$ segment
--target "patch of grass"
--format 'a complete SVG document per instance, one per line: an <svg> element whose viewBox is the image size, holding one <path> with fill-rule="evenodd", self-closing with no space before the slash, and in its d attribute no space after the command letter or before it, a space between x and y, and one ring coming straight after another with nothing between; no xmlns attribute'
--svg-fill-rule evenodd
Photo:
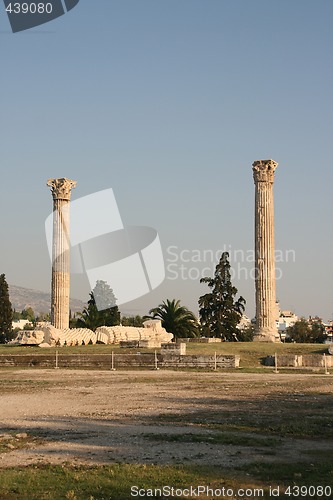
<svg viewBox="0 0 333 500"><path fill-rule="evenodd" d="M202 423L198 420L195 424L201 427L223 431L228 431L254 433L280 436L281 437L308 438L327 439L333 437L333 428L323 425L323 417L317 421L301 420L285 422L276 422L261 420L256 422L249 417L245 417L241 423L237 424L225 422L220 423L216 422ZM182 425L190 424L186 414L162 414L153 420L162 421L165 423L174 423ZM328 417L325 421L327 425L331 425ZM192 421L196 420L192 418Z"/></svg>
<svg viewBox="0 0 333 500"><path fill-rule="evenodd" d="M7 393L22 392L26 393L55 386L60 384L59 383L55 384L53 381L39 380L22 379L6 378L2 378L0 381L0 388L1 394Z"/></svg>
<svg viewBox="0 0 333 500"><path fill-rule="evenodd" d="M321 461L319 462L314 461L313 463L306 462L290 463L254 463L240 468L241 471L245 471L253 477L262 481L266 481L279 482L280 484L291 485L295 484L304 485L320 485L324 486L333 484L333 457L332 453L326 453L325 457L321 456ZM332 488L332 495L333 493L333 486Z"/></svg>
<svg viewBox="0 0 333 500"><path fill-rule="evenodd" d="M42 440L30 434L24 433L18 433L8 432L10 433L0 434L0 454L10 452L17 449L23 449L29 447L32 443L37 444L42 443Z"/></svg>
<svg viewBox="0 0 333 500"><path fill-rule="evenodd" d="M222 397L213 401L209 399L196 400L195 410L187 411L185 407L182 412L165 412L155 415L151 419L156 422L184 425L194 425L209 429L213 429L221 431L264 434L285 437L325 439L333 439L333 401L330 394L321 394L316 392L298 393L300 389L304 391L306 387L285 388L282 384L277 391L260 398L238 398L236 412L233 407L231 401ZM229 392L235 389L231 386Z"/></svg>
<svg viewBox="0 0 333 500"><path fill-rule="evenodd" d="M300 462L295 464L285 463L274 464L264 463L255 463L235 469L207 466L163 466L136 464L115 464L108 466L96 466L90 467L65 465L61 466L36 465L24 468L4 469L0 471L0 498L6 500L48 500L70 499L75 500L128 500L131 496L131 486L146 490L146 494L141 493L140 498L167 498L152 490L163 488L164 484L175 489L183 489L192 486L204 485L212 489L232 489L235 494L226 496L232 500L238 498L237 493L240 488L260 491L260 495L253 494L244 498L259 498L270 499L269 488L279 486L282 495L288 485L306 485L311 486L332 484L332 474L333 466L332 457L327 457L326 461L319 464L312 464ZM198 498L205 500L212 497L202 493ZM187 498L178 494L176 498Z"/></svg>
<svg viewBox="0 0 333 500"><path fill-rule="evenodd" d="M298 438L333 438L333 432L331 427L327 428L324 421L325 419L320 418L317 420L311 420L307 419L296 421L291 421L287 423L276 423L268 426L267 430L268 430L272 433L280 435L297 437ZM327 424L328 422L327 418L326 420Z"/></svg>
<svg viewBox="0 0 333 500"><path fill-rule="evenodd" d="M261 420L256 422L255 419L245 418L242 423L238 424L226 423L227 422L217 423L219 422L213 423L203 424L203 426L212 429L226 430L238 432L250 432L262 434L266 433L269 435L277 435L283 437L292 437L301 439L306 438L328 439L333 437L333 430L331 426L331 420L328 418L320 417L316 420L303 418L281 422L276 422Z"/></svg>
<svg viewBox="0 0 333 500"><path fill-rule="evenodd" d="M161 441L183 443L202 443L217 444L252 447L271 447L279 445L279 440L275 438L252 436L247 435L243 433L235 434L224 432L218 432L216 433L194 433L172 434L166 434L162 433L154 434L144 434L143 437L149 440L156 441Z"/></svg>
<svg viewBox="0 0 333 500"><path fill-rule="evenodd" d="M92 467L54 466L39 465L0 471L0 498L8 500L20 500L24 499L35 500L45 499L60 500L66 499L85 500L128 500L131 496L131 487L136 486L141 489L163 488L163 484L176 488L185 488L204 484L213 487L235 487L237 481L229 471L224 478L219 468L187 466L162 466L134 464L115 464L111 466ZM160 496L159 495L147 495L140 495L141 498L156 497ZM209 498L201 494L199 498L203 499ZM244 475L244 481L250 482ZM241 482L238 477L237 482Z"/></svg>
<svg viewBox="0 0 333 500"><path fill-rule="evenodd" d="M302 454L307 455L313 457L314 460L322 460L327 454L327 450L319 449L303 449L302 452Z"/></svg>

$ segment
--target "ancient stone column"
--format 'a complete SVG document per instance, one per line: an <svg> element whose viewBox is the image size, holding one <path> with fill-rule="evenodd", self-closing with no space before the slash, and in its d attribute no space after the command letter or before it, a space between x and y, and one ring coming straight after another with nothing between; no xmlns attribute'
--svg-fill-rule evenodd
<svg viewBox="0 0 333 500"><path fill-rule="evenodd" d="M253 173L255 185L255 268L256 274L255 281L256 303L256 323L254 341L279 342L280 340L276 324L276 288L275 265L274 222L274 204L273 193L274 173L278 164L272 160L258 160L253 163Z"/></svg>
<svg viewBox="0 0 333 500"><path fill-rule="evenodd" d="M76 182L65 178L49 179L46 184L51 188L53 198L53 235L52 258L52 278L51 301L51 322L53 326L59 329L64 329L69 327L69 308L70 286L70 203L71 189L76 187Z"/></svg>

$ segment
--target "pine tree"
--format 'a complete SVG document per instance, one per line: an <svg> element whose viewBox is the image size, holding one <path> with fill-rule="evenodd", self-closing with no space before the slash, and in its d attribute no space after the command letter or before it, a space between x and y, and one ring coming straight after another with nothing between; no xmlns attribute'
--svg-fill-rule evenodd
<svg viewBox="0 0 333 500"><path fill-rule="evenodd" d="M1 274L0 277L0 343L5 343L12 339L12 327L13 313L10 300L9 295L8 285L6 281L5 274Z"/></svg>
<svg viewBox="0 0 333 500"><path fill-rule="evenodd" d="M106 310L116 306L116 298L112 289L107 283L107 282L102 280L98 280L92 292L93 293L96 305L100 311Z"/></svg>
<svg viewBox="0 0 333 500"><path fill-rule="evenodd" d="M199 313L201 325L201 331L203 335L210 337L214 336L222 339L226 341L236 341L238 332L237 325L245 309L245 299L241 296L235 301L235 297L238 291L237 288L232 285L229 258L229 254L224 252L215 270L214 278L206 277L201 279L199 283L207 283L209 288L213 291L204 295L199 298Z"/></svg>

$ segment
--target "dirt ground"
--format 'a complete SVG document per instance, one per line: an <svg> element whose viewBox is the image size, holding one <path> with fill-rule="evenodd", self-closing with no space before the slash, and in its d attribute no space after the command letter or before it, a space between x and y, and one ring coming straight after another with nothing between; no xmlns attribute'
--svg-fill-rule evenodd
<svg viewBox="0 0 333 500"><path fill-rule="evenodd" d="M23 449L13 449L0 454L0 467L24 466L35 463L108 464L112 462L163 464L211 464L231 467L254 461L282 461L311 460L311 451L328 451L332 449L332 432L329 415L333 416L332 377L314 374L234 373L200 373L161 371L132 371L34 370L0 370L0 418L2 438L12 432L27 433L39 438ZM212 442L216 433L221 431L235 435L240 442L228 444ZM305 420L312 434L301 438L297 432L297 424L301 429ZM241 445L249 436L254 439L254 445ZM323 420L317 434L312 422L318 423L318 418ZM272 445L264 446L264 441L273 437L277 440ZM288 427L291 423L296 430L292 436Z"/></svg>

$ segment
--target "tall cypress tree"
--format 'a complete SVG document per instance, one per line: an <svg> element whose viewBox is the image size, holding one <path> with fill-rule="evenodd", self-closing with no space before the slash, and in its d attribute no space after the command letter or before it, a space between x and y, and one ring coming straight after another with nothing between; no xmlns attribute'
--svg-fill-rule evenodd
<svg viewBox="0 0 333 500"><path fill-rule="evenodd" d="M212 292L203 295L199 299L199 312L202 334L210 337L214 336L227 341L233 341L237 340L237 325L245 309L245 299L241 296L235 301L235 297L238 291L237 288L232 285L229 258L229 254L224 252L215 270L214 278L206 277L201 279L199 283L207 283Z"/></svg>
<svg viewBox="0 0 333 500"><path fill-rule="evenodd" d="M84 308L83 312L78 314L79 316L76 322L76 327L88 328L94 331L101 326L114 326L120 324L120 314L113 291L105 281L100 280L96 282L95 288L90 293L90 298L88 301L88 306Z"/></svg>
<svg viewBox="0 0 333 500"><path fill-rule="evenodd" d="M0 277L0 343L5 343L12 339L12 327L13 313L11 303L9 297L9 291L7 282L5 276L5 274L1 274Z"/></svg>

